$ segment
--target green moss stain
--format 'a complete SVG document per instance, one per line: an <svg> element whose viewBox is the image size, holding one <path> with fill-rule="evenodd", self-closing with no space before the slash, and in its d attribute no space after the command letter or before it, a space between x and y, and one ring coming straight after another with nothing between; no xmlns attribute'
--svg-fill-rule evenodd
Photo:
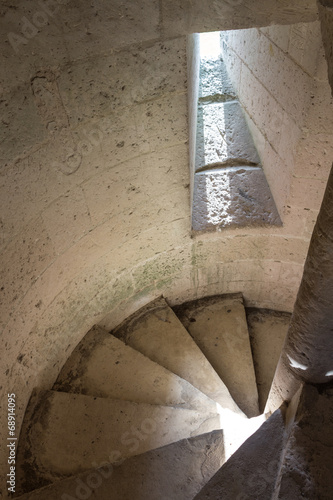
<svg viewBox="0 0 333 500"><path fill-rule="evenodd" d="M136 288L141 289L146 287L153 283L163 283L161 282L170 283L172 280L172 278L180 273L184 265L183 260L179 260L175 257L176 258L170 258L154 260L148 262L133 272L133 276Z"/></svg>

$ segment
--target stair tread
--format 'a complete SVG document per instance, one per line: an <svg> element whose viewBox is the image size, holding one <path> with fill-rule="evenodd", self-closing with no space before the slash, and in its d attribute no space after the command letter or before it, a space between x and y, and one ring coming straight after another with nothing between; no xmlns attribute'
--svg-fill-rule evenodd
<svg viewBox="0 0 333 500"><path fill-rule="evenodd" d="M190 383L202 392L220 404L223 408L227 408L236 413L242 414L232 398L226 386L182 324L163 298L159 298L144 307L128 318L120 325L111 332L115 336L146 356Z"/></svg>
<svg viewBox="0 0 333 500"><path fill-rule="evenodd" d="M27 492L59 479L90 469L93 462L112 462L135 455L190 437L221 428L219 415L172 407L146 404L51 391L36 391L32 396L25 417L20 437L17 461L18 466L17 483L17 493Z"/></svg>
<svg viewBox="0 0 333 500"><path fill-rule="evenodd" d="M53 390L77 393L100 397L108 397L142 403L177 406L194 409L206 409L216 413L216 403L186 381L150 359L96 325L86 335L74 350L62 369L54 386Z"/></svg>
<svg viewBox="0 0 333 500"><path fill-rule="evenodd" d="M226 385L235 401L248 417L259 415L258 394L250 341L242 295L238 294L209 297L190 302L174 309L178 317L194 339L203 353Z"/></svg>
<svg viewBox="0 0 333 500"><path fill-rule="evenodd" d="M266 310L251 309L247 311L247 318L251 342L258 389L260 412L264 411L274 376L284 342L289 326L291 314L281 312Z"/></svg>
<svg viewBox="0 0 333 500"><path fill-rule="evenodd" d="M285 444L285 408L281 408L276 411L232 456L203 488L199 494L193 500L231 500L240 499L257 500L258 498L267 499L272 498Z"/></svg>
<svg viewBox="0 0 333 500"><path fill-rule="evenodd" d="M94 500L130 500L134 499L139 500L192 500L194 496L224 463L224 448L223 431L219 430L191 438L182 440L128 459L116 466L104 466L101 470L93 469L78 476L59 481L42 489L31 492L20 497L20 500L59 500L64 495L64 500L71 500L79 497L78 493Z"/></svg>

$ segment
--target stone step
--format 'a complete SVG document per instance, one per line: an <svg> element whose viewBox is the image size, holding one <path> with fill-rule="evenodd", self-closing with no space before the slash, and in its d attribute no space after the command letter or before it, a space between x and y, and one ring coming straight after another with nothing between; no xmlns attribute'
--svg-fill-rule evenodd
<svg viewBox="0 0 333 500"><path fill-rule="evenodd" d="M94 326L74 350L62 369L52 390L82 394L100 397L107 397L135 402L187 408L205 411L218 412L217 404L185 380L158 364L107 332L99 326Z"/></svg>
<svg viewBox="0 0 333 500"><path fill-rule="evenodd" d="M287 410L283 407L275 412L232 456L203 488L193 500L246 500L271 499L274 491L286 440L286 428L285 421ZM296 498L291 495L284 498Z"/></svg>
<svg viewBox="0 0 333 500"><path fill-rule="evenodd" d="M123 341L152 360L184 379L223 407L242 416L242 413L233 400L226 386L172 310L163 298L159 298L144 307L128 318L110 333Z"/></svg>
<svg viewBox="0 0 333 500"><path fill-rule="evenodd" d="M279 358L289 326L291 314L263 309L247 309L246 313L252 349L253 359L256 376L259 398L259 406L260 412L264 412L269 393L273 380Z"/></svg>
<svg viewBox="0 0 333 500"><path fill-rule="evenodd" d="M17 494L25 493L66 477L91 469L95 462L99 463L106 462L115 463L120 460L187 438L195 436L221 428L219 415L172 407L133 403L133 402L51 391L35 391L32 396L25 415L19 442L17 462Z"/></svg>
<svg viewBox="0 0 333 500"><path fill-rule="evenodd" d="M228 388L232 397L244 413L249 417L257 416L259 412L257 387L246 317L241 293L229 295L209 297L190 302L174 308L175 313L191 335L201 350Z"/></svg>
<svg viewBox="0 0 333 500"><path fill-rule="evenodd" d="M96 464L95 468L77 476L60 481L41 489L33 491L20 497L20 500L75 500L79 498L94 500L191 500L224 463L224 446L223 431L220 430L184 440L127 459L116 467L109 464Z"/></svg>

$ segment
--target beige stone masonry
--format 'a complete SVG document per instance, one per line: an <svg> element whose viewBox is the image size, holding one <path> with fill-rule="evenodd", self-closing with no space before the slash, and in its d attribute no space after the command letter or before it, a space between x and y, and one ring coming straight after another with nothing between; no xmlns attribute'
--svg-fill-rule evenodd
<svg viewBox="0 0 333 500"><path fill-rule="evenodd" d="M213 367L227 386L234 399L241 409L250 417L256 416L259 412L258 401L258 395L250 342L242 295L237 293L233 296L205 298L182 306L176 312L185 326Z"/></svg>
<svg viewBox="0 0 333 500"><path fill-rule="evenodd" d="M294 422L291 431L291 435L285 453L279 481L279 489L275 498L281 500L288 498L301 498L307 500L317 499L328 500L332 497L333 485L332 467L333 463L332 457L333 439L333 432L332 416L333 406L332 402L333 390L332 383L314 386L305 385L300 396L299 404Z"/></svg>
<svg viewBox="0 0 333 500"><path fill-rule="evenodd" d="M213 412L217 411L217 404L186 381L148 358L142 354L96 325L90 330L71 355L61 371L53 389L58 391L82 394L99 397L105 397L130 401L138 403L146 403Z"/></svg>
<svg viewBox="0 0 333 500"><path fill-rule="evenodd" d="M249 330L258 390L259 398L259 407L261 412L264 411L268 396L282 348L288 329L290 321L290 314L265 310L251 310L247 312L247 319Z"/></svg>
<svg viewBox="0 0 333 500"><path fill-rule="evenodd" d="M206 485L195 498L195 500L234 500L242 499L247 500L272 499L275 489L275 484L278 474L285 444L288 434L285 421L287 412L285 407L281 407L262 425L260 429L247 440ZM298 497L285 496L284 499L293 499Z"/></svg>
<svg viewBox="0 0 333 500"><path fill-rule="evenodd" d="M208 30L260 28L268 54L260 52L264 73L273 84L279 81L268 67L272 47L274 57L285 59L291 24L309 25L318 19L317 0L227 0L209 3L198 0L123 0L87 2L80 0L21 0L1 3L0 28L0 146L0 241L2 252L0 335L1 408L7 408L7 393L16 392L17 436L33 387L51 388L69 354L94 324L102 324L109 331L142 306L163 294L171 306L202 297L241 291L249 306L292 312L313 225L317 215L332 158L332 112L324 49L320 49L320 70L315 74L315 48L321 44L321 34L305 38L304 51L298 40L304 29L293 29L291 56L313 81L310 110L304 109L304 134L295 155L294 147L300 124L291 117L285 105L280 129L271 118L280 107L258 84L260 103L253 99L254 109L261 113L253 129L264 146L261 150L269 182L283 222L283 227L238 228L191 236L188 109L187 96L190 80L187 74L186 34ZM0 496L7 498L7 413L0 412ZM299 103L304 87L300 70L285 75L284 96ZM328 57L331 52L331 9L323 7L322 12L328 22L323 32ZM250 71L243 63L241 85L247 91ZM24 37L15 51L8 34ZM37 23L28 34L27 23ZM220 381L211 393L218 393ZM278 151L266 144L268 139Z"/></svg>
<svg viewBox="0 0 333 500"><path fill-rule="evenodd" d="M239 414L241 413L231 396L227 388L214 369L163 298L159 298L137 312L112 332L116 336L151 359L189 382L205 394L216 401L224 408L229 409Z"/></svg>
<svg viewBox="0 0 333 500"><path fill-rule="evenodd" d="M19 468L17 490L21 494L54 481L90 469L94 463L115 463L122 459L139 454L187 438L199 435L220 428L220 417L216 414L154 405L140 404L125 401L48 391L34 393L27 411L20 438L20 447L17 460Z"/></svg>
<svg viewBox="0 0 333 500"><path fill-rule="evenodd" d="M223 463L224 451L223 431L215 431L196 437L182 440L152 451L127 459L123 463L114 466L107 464L99 469L93 469L75 477L56 482L45 488L20 496L20 500L67 500L79 498L79 495L87 495L92 500L149 500L192 500L194 496L220 467Z"/></svg>

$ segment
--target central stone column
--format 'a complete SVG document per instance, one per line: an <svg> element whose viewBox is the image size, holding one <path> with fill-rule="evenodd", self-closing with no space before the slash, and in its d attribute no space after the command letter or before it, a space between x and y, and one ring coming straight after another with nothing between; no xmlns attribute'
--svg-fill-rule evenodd
<svg viewBox="0 0 333 500"><path fill-rule="evenodd" d="M288 334L277 369L268 404L269 409L274 409L284 400L289 401L302 382L317 383L326 383L333 379L333 169L332 167L321 208L313 233L304 269L304 273L298 294Z"/></svg>

